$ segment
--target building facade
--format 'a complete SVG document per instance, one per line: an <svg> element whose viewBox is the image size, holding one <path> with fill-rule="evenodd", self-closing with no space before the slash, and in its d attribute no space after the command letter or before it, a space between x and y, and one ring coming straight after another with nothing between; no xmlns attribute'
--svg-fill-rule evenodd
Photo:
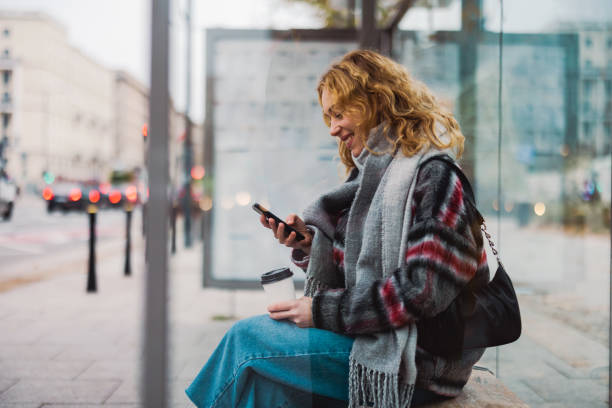
<svg viewBox="0 0 612 408"><path fill-rule="evenodd" d="M0 65L3 81L1 113L4 145L4 158L8 172L21 184L37 184L44 171L70 178L85 179L99 178L107 168L113 152L113 93L114 73L110 71L69 45L65 28L43 15L35 13L21 14L0 14Z"/></svg>
<svg viewBox="0 0 612 408"><path fill-rule="evenodd" d="M39 13L14 13L0 12L0 165L23 187L36 191L43 183L43 173L74 180L107 180L113 169L131 170L145 168L146 141L142 128L148 123L149 107L149 89L127 72L110 69L96 62L69 44L66 28L47 16ZM169 138L170 173L175 181L183 155L182 142L185 126L184 115L176 111L171 102ZM194 143L194 164L201 163L202 127L195 124L192 132Z"/></svg>

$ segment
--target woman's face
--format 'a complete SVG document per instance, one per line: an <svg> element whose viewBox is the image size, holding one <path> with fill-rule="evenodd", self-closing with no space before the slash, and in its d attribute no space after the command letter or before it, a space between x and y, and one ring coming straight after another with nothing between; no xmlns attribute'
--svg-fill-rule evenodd
<svg viewBox="0 0 612 408"><path fill-rule="evenodd" d="M338 110L334 105L334 101L332 95L323 87L321 98L324 117L329 120L330 134L331 136L339 138L341 142L343 142L355 157L359 155L363 149L362 139L357 136L359 131L356 125L358 122L357 118L351 117Z"/></svg>

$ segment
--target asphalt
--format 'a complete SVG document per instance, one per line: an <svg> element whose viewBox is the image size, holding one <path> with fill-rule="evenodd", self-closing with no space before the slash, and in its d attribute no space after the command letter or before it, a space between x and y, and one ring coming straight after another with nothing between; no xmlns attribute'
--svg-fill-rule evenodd
<svg viewBox="0 0 612 408"><path fill-rule="evenodd" d="M141 399L139 390L142 361L142 340L144 267L141 238L136 237L132 277L123 276L123 253L107 253L97 259L97 293L86 293L86 267L69 273L51 274L38 281L18 285L0 293L0 408L79 407L139 407ZM534 292L525 289L521 302L524 329L522 337L513 344L488 351L479 364L497 373L500 380L530 406L547 408L608 407L608 349L604 342L547 311L541 297ZM197 373L224 333L236 319L265 313L266 300L262 291L231 291L201 287L201 242L189 249L181 248L171 259L169 277L169 320L170 324L169 374L170 408L192 407L183 391Z"/></svg>

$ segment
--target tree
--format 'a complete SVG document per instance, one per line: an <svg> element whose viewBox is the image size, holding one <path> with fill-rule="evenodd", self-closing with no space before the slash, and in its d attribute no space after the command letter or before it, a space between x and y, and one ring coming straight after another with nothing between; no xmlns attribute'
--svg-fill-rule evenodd
<svg viewBox="0 0 612 408"><path fill-rule="evenodd" d="M354 28L356 24L354 16L355 14L355 0L286 0L295 3L305 3L310 5L317 9L319 15L324 21L326 28ZM377 15L376 18L379 26L384 26L389 22L398 6L403 0L378 0L376 6ZM427 8L446 7L450 5L454 0L416 0L413 7L422 7Z"/></svg>

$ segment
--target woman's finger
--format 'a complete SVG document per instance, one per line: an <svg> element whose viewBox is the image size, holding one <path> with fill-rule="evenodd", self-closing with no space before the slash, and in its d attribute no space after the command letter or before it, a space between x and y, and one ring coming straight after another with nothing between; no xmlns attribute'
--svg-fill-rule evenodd
<svg viewBox="0 0 612 408"><path fill-rule="evenodd" d="M273 218L268 218L268 224L270 225L270 229L271 229L275 237L277 237L277 227L276 223Z"/></svg>
<svg viewBox="0 0 612 408"><path fill-rule="evenodd" d="M283 311L281 312L270 312L269 315L272 319L277 320L288 319L292 319L294 316L294 311Z"/></svg>
<svg viewBox="0 0 612 408"><path fill-rule="evenodd" d="M280 301L275 303L269 304L266 309L270 312L276 312L287 311L292 309L296 307L298 301L296 300L288 300L284 301Z"/></svg>
<svg viewBox="0 0 612 408"><path fill-rule="evenodd" d="M296 234L293 230L287 237L287 238L284 243L285 245L289 247L293 247L295 243L295 240Z"/></svg>
<svg viewBox="0 0 612 408"><path fill-rule="evenodd" d="M263 214L261 215L260 216L260 222L264 227L269 229L271 228L265 216Z"/></svg>
<svg viewBox="0 0 612 408"><path fill-rule="evenodd" d="M286 239L285 234L285 224L283 223L279 223L277 228L276 235L277 238L281 244L284 244Z"/></svg>

